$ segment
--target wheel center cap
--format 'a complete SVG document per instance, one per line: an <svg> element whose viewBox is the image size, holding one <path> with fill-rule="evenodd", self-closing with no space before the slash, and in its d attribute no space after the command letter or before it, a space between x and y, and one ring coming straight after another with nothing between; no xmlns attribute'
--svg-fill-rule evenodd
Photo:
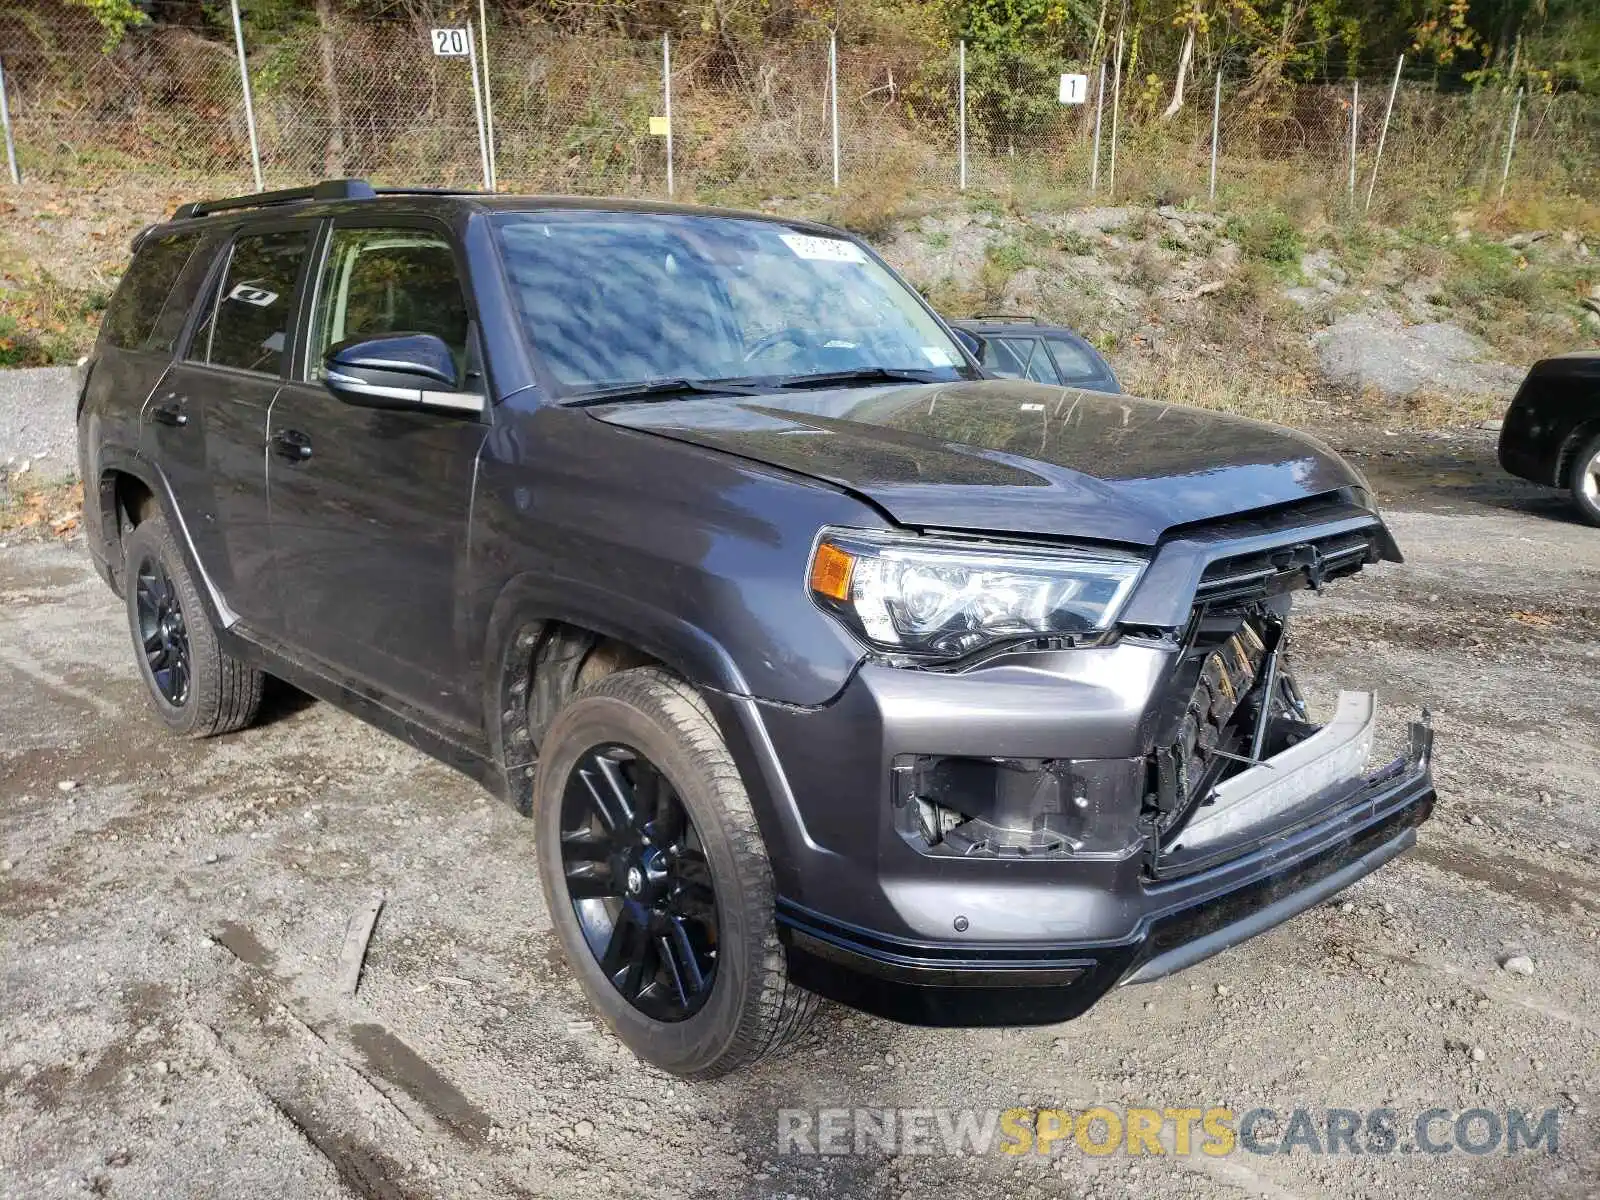
<svg viewBox="0 0 1600 1200"><path fill-rule="evenodd" d="M644 874L638 866L630 866L627 871L626 880L626 887L629 895L637 895L642 891L644 883Z"/></svg>

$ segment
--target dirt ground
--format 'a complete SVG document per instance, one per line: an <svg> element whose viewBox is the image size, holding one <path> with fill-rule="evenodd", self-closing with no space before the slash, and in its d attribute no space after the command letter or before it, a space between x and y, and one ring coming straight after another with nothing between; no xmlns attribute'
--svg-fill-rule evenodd
<svg viewBox="0 0 1600 1200"><path fill-rule="evenodd" d="M920 1031L825 1007L812 1038L792 1055L728 1081L688 1086L640 1065L594 1022L563 962L533 875L531 828L467 780L332 708L280 690L258 728L209 743L174 741L146 711L121 610L73 542L28 542L0 552L0 1195L19 1197L734 1197L980 1196L1571 1197L1600 1191L1600 691L1600 531L1578 525L1558 498L1498 475L1489 434L1413 439L1333 433L1385 496L1408 563L1374 569L1303 604L1296 634L1302 683L1325 712L1338 685L1379 689L1391 742L1417 708L1434 713L1440 805L1416 849L1335 901L1170 980L1115 992L1074 1024L1012 1031ZM1095 1103L1234 1108L1559 1109L1558 1153L1061 1157L778 1154L777 1109L865 1105L1084 1108ZM336 987L338 956L353 914L385 897L356 999ZM1512 953L1532 959L1531 977L1500 968Z"/></svg>

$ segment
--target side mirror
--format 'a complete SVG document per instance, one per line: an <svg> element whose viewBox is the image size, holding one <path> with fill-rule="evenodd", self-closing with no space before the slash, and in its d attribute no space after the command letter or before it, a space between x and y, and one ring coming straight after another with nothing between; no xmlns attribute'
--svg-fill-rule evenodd
<svg viewBox="0 0 1600 1200"><path fill-rule="evenodd" d="M437 335L422 333L396 333L347 340L330 347L323 359L325 385L341 401L355 406L402 410L434 410L475 416L484 412L484 395L460 390L457 368L449 347Z"/></svg>
<svg viewBox="0 0 1600 1200"><path fill-rule="evenodd" d="M964 329L958 328L952 328L953 335L970 353L975 360L982 363L986 347L984 339Z"/></svg>

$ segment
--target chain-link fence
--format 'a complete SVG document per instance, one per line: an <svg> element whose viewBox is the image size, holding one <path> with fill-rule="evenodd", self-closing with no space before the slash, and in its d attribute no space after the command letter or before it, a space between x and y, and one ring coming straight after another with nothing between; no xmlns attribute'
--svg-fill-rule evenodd
<svg viewBox="0 0 1600 1200"><path fill-rule="evenodd" d="M1402 73L1387 120L1393 69L1375 63L1360 83L1254 87L1242 72L1190 77L1184 105L1167 117L1172 80L1122 77L1115 64L991 57L957 46L932 54L899 46L831 45L822 27L751 50L712 39L674 41L667 72L663 41L567 36L502 17L474 33L474 58L435 55L430 30L465 27L475 8L413 0L399 18L356 23L330 14L252 35L246 51L261 169L267 188L347 174L412 185L475 186L482 182L481 111L500 191L662 195L668 190L669 141L663 130L670 89L672 178L678 198L749 203L834 189L860 193L893 188L908 196L967 188L1011 193L1067 191L1178 202L1218 194L1266 199L1313 189L1325 198L1364 205L1381 142L1375 211L1426 189L1495 191L1509 160L1511 178L1593 195L1600 180L1600 102L1588 96L1442 90L1424 76ZM129 177L188 182L209 193L250 188L253 172L246 104L228 4L166 0L161 19L111 38L87 9L51 0L0 2L0 54L22 176L88 184ZM1085 103L1060 104L1057 87L1063 71L1087 75Z"/></svg>

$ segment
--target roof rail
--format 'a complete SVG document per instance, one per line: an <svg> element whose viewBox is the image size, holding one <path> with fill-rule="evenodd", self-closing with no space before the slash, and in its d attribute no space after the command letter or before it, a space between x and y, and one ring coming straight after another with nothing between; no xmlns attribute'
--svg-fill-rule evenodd
<svg viewBox="0 0 1600 1200"><path fill-rule="evenodd" d="M1035 324L1041 324L1040 318L1035 315L1016 313L998 312L974 314L971 320L1002 321L1011 321Z"/></svg>
<svg viewBox="0 0 1600 1200"><path fill-rule="evenodd" d="M189 202L179 206L173 215L173 220L183 220L226 211L316 200L371 199L377 194L374 188L363 179L340 179L324 181L312 186L257 193L215 200Z"/></svg>

